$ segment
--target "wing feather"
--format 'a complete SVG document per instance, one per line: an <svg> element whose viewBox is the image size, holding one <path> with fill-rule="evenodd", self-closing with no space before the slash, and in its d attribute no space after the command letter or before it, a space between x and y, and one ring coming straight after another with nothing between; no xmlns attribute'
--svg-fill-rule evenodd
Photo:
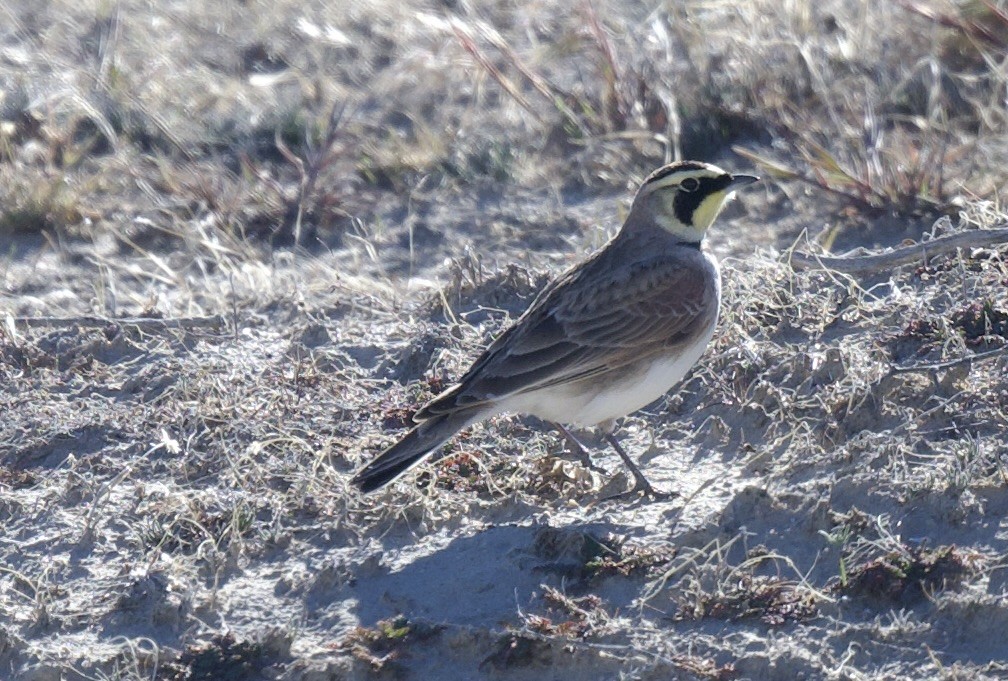
<svg viewBox="0 0 1008 681"><path fill-rule="evenodd" d="M490 346L453 388L449 389L418 412L415 418L420 420L547 387L581 381L670 349L695 337L716 316L717 273L700 252L679 256L665 255L639 261L613 272L606 262L588 261L596 266L573 269L540 295L526 313ZM590 286L586 281L601 282Z"/></svg>

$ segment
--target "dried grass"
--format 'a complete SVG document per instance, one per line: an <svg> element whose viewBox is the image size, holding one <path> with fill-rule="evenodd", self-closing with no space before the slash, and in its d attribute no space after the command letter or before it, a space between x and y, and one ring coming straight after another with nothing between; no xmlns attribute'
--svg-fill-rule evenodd
<svg viewBox="0 0 1008 681"><path fill-rule="evenodd" d="M990 622L1006 620L998 519L1005 508L1007 270L1002 243L964 244L925 260L842 270L826 255L799 268L793 254L855 245L876 248L1002 226L1005 139L1003 2L786 5L693 1L660 11L603 2L431 11L411 2L342 8L280 3L267 12L213 5L172 9L127 4L98 12L64 3L0 8L7 29L0 58L0 231L7 239L0 265L0 612L0 667L37 678L186 678L260 667L291 679L383 673L430 678L470 677L483 668L512 678L563 668L594 678L995 675L997 645L959 639L979 610ZM563 441L535 421L501 416L462 435L383 495L361 498L349 486L350 473L404 428L411 409L457 377L489 339L518 315L552 274L603 239L635 177L680 154L742 169L733 144L773 177L725 214L711 241L725 265L720 329L705 359L678 392L627 420L622 437L657 483L684 493L681 504L596 504L619 479L615 460L599 451L600 473L563 458Z"/></svg>

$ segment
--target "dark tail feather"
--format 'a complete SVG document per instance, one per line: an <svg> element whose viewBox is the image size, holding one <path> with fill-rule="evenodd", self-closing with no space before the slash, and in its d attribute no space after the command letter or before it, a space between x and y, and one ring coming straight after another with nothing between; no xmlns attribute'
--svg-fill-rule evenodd
<svg viewBox="0 0 1008 681"><path fill-rule="evenodd" d="M384 451L375 459L356 474L352 481L356 485L366 494L383 486L420 461L434 449L449 439L457 432L479 419L479 412L463 411L438 415L422 422L410 430L401 440Z"/></svg>

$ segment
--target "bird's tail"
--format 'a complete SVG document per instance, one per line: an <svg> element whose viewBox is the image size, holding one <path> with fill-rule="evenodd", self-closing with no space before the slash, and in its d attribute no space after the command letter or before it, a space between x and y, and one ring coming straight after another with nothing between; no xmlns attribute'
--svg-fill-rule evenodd
<svg viewBox="0 0 1008 681"><path fill-rule="evenodd" d="M355 475L352 481L365 493L376 490L389 482L420 461L434 449L445 442L457 432L483 417L479 411L471 410L464 410L440 414L423 421L415 426L399 441L384 451Z"/></svg>

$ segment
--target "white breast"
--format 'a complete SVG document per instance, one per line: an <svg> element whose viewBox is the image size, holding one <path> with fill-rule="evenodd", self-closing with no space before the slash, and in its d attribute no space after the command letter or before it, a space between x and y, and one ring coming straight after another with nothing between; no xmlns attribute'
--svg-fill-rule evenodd
<svg viewBox="0 0 1008 681"><path fill-rule="evenodd" d="M612 378L590 380L574 386L558 386L509 398L502 406L502 411L531 414L545 420L582 426L592 426L627 415L655 401L674 387L695 364L704 351L714 331L712 323L709 331L681 355L656 358L649 366L636 368L616 382L606 385L601 382Z"/></svg>
<svg viewBox="0 0 1008 681"><path fill-rule="evenodd" d="M661 397L674 387L696 363L705 349L713 333L713 324L709 333L680 356L672 358L657 359L645 372L618 383L601 392L568 417L569 422L584 426L594 425L624 416L640 409Z"/></svg>
<svg viewBox="0 0 1008 681"><path fill-rule="evenodd" d="M637 365L613 382L612 374L572 385L560 385L533 392L511 396L500 403L500 411L530 414L545 420L582 426L593 426L625 416L653 402L672 389L699 360L714 333L717 314L715 313L704 333L695 340L694 344L673 355L658 356L648 365ZM720 278L716 261L708 255L708 260L714 268L714 282L717 289L715 300L720 302Z"/></svg>

